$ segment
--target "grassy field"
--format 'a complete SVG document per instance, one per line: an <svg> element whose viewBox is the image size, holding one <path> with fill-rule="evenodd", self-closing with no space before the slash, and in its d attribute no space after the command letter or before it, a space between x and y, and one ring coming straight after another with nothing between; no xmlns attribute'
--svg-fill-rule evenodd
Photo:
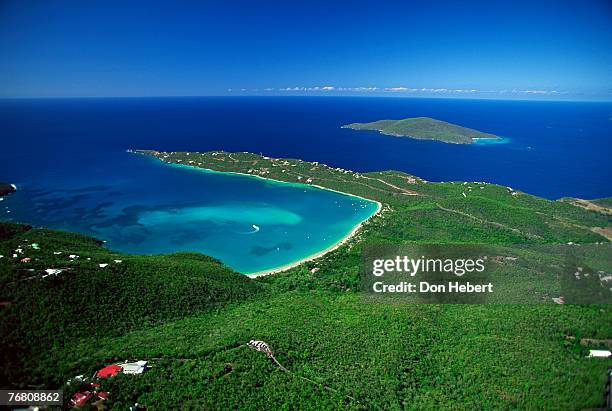
<svg viewBox="0 0 612 411"><path fill-rule="evenodd" d="M312 184L367 197L383 203L383 212L367 223L354 239L324 257L278 274L253 280L227 269L214 259L194 254L177 254L151 257L117 254L85 236L0 223L0 285L2 386L60 387L75 374L91 375L104 365L123 360L149 360L153 369L140 376L122 375L101 383L110 393L107 406L121 410L137 401L152 409L446 409L577 409L602 406L606 369L612 366L612 360L586 358L589 349L609 347L612 342L612 312L609 305L555 305L548 296L537 305L447 305L373 301L358 291L362 249L372 244L483 243L501 246L512 244L591 244L609 241L597 231L610 227L610 216L560 201L549 201L497 185L457 182L433 183L396 171L362 174L292 159L270 159L247 153L176 153L142 152L169 163L242 173L289 182ZM245 347L251 338L266 341L288 373L282 372L263 354ZM533 284L548 287L529 263L514 269L516 280L532 278ZM553 264L561 257L542 252L536 256L542 264ZM43 278L46 268L64 269L61 273ZM16 259L11 257L17 248L23 249Z"/></svg>
<svg viewBox="0 0 612 411"><path fill-rule="evenodd" d="M489 133L482 132L443 121L425 117L419 117L400 120L381 120L369 123L351 123L342 127L357 130L369 130L378 131L384 134L399 137L408 137L417 139L436 140L449 143L462 144L473 144L473 138L499 139L499 137Z"/></svg>

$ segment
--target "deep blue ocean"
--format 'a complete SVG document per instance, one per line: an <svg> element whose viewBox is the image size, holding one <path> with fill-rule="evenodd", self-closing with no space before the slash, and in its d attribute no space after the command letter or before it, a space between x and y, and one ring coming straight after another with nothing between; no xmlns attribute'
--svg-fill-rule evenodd
<svg viewBox="0 0 612 411"><path fill-rule="evenodd" d="M0 132L2 136L0 175L5 178L18 179L64 167L77 157L98 155L133 148L204 151L208 150L249 151L271 156L293 157L361 171L397 169L434 181L462 180L491 182L511 186L529 193L554 199L566 196L593 198L612 195L612 103L503 101L435 99L310 97L224 97L218 98L158 98L38 100L0 100ZM388 137L340 128L342 124L400 117L429 116L510 138L510 144L483 146L463 146Z"/></svg>
<svg viewBox="0 0 612 411"><path fill-rule="evenodd" d="M338 97L213 97L209 98L160 98L0 100L0 134L3 140L0 155L0 180L17 184L20 192L2 202L2 218L90 233L108 241L109 247L128 252L151 253L186 250L207 252L246 273L292 261L331 244L372 212L372 206L338 194L262 182L255 179L181 170L124 151L131 148L177 151L248 151L274 157L294 157L358 171L401 170L432 181L483 181L500 184L552 199L568 196L592 198L612 196L612 103L606 103ZM340 128L341 124L418 116L432 117L505 137L505 144L458 145L398 138ZM304 227L311 227L319 242L303 249L299 239L308 235ZM258 216L262 215L258 240L243 240ZM289 227L287 242L277 237ZM234 229L238 237L223 236ZM223 248L212 244L228 242Z"/></svg>

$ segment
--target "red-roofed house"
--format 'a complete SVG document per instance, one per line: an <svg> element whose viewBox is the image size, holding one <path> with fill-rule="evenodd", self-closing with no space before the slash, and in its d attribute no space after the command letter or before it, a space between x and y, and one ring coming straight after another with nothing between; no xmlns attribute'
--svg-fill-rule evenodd
<svg viewBox="0 0 612 411"><path fill-rule="evenodd" d="M110 365L103 368L97 372L96 376L100 378L107 378L112 377L118 374L122 369L122 367L117 365Z"/></svg>
<svg viewBox="0 0 612 411"><path fill-rule="evenodd" d="M81 407L85 405L93 396L92 392L87 391L83 391L85 392L78 392L74 394L71 400L72 405L75 407Z"/></svg>

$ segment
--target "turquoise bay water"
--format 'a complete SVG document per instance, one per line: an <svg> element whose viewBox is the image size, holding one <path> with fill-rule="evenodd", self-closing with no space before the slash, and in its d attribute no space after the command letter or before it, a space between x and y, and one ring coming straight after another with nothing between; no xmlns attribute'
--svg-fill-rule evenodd
<svg viewBox="0 0 612 411"><path fill-rule="evenodd" d="M509 138L503 138L497 139L493 139L481 138L473 139L473 144L478 145L491 145L508 144L511 142Z"/></svg>
<svg viewBox="0 0 612 411"><path fill-rule="evenodd" d="M101 156L91 153L75 163L54 167L30 179L20 181L18 192L8 197L1 203L3 218L41 226L80 232L105 240L109 249L138 254L155 254L182 251L194 251L213 256L239 272L249 273L276 268L312 255L334 244L346 235L357 225L375 212L376 203L355 197L302 185L284 183L238 175L164 164L155 159L122 152L115 152Z"/></svg>

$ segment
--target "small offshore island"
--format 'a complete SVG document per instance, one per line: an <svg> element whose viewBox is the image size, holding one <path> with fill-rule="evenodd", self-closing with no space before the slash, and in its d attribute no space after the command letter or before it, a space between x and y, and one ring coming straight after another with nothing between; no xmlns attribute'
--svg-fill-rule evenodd
<svg viewBox="0 0 612 411"><path fill-rule="evenodd" d="M380 120L368 123L353 123L340 127L356 130L361 130L378 131L382 134L398 137L405 137L422 140L435 140L447 143L460 144L471 144L480 139L495 140L501 140L501 137L469 128L464 127L443 121L426 117L418 117L399 120Z"/></svg>

